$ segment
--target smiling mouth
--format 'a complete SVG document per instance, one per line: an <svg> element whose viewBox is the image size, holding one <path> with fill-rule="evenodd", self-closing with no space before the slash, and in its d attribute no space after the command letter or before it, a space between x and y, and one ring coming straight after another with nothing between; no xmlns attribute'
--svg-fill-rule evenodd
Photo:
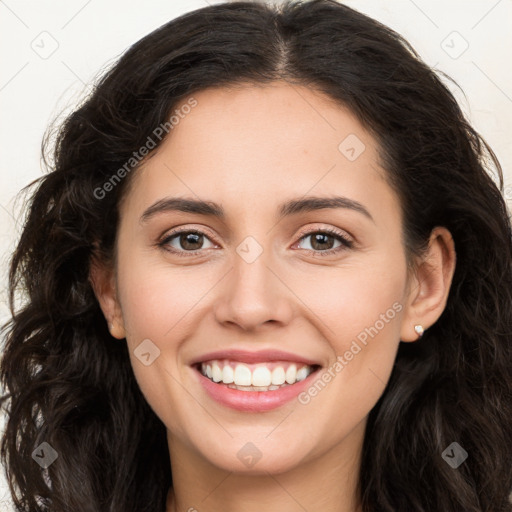
<svg viewBox="0 0 512 512"><path fill-rule="evenodd" d="M212 382L233 389L252 392L257 391L263 392L272 391L291 386L305 379L320 368L320 365L311 365L282 361L276 361L254 364L249 364L228 360L210 360L194 365L195 369Z"/></svg>

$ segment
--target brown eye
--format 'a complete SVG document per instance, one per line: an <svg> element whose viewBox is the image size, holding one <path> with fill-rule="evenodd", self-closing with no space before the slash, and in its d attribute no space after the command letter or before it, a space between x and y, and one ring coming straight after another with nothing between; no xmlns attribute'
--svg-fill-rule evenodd
<svg viewBox="0 0 512 512"><path fill-rule="evenodd" d="M159 246L170 252L180 255L186 255L182 253L198 251L205 248L204 245L205 240L209 240L209 238L202 232L195 230L182 230L180 231L172 232L159 243Z"/></svg>
<svg viewBox="0 0 512 512"><path fill-rule="evenodd" d="M301 240L311 239L310 243L311 249L305 248L309 251L322 256L337 253L353 246L353 242L344 235L336 231L328 229L312 231L301 235ZM337 240L340 244L334 248L333 247Z"/></svg>

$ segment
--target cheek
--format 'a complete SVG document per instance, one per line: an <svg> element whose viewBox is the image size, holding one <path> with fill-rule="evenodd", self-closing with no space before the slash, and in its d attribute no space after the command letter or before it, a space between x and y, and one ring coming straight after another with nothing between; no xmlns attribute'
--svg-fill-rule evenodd
<svg viewBox="0 0 512 512"><path fill-rule="evenodd" d="M197 283L191 276L178 270L171 271L158 264L136 264L136 259L132 258L120 263L118 268L120 277L119 290L128 347L134 375L140 389L151 408L164 424L175 433L184 431L180 419L184 413L182 409L194 409L195 402L189 403L185 401L183 389L179 383L183 378L178 358L180 347L191 336L191 321L196 317L200 297L205 294L208 288ZM143 353L150 353L144 362Z"/></svg>
<svg viewBox="0 0 512 512"><path fill-rule="evenodd" d="M196 310L201 307L200 299L211 287L204 272L194 271L192 267L186 268L171 268L162 263L146 262L134 259L125 261L125 265L119 265L120 277L120 284L119 289L123 315L123 319L127 333L127 337L134 341L138 338L154 338L158 340L176 338L187 323L187 314L194 315Z"/></svg>
<svg viewBox="0 0 512 512"><path fill-rule="evenodd" d="M402 283L400 279L381 279L374 283L374 276L367 273L347 273L346 279L330 280L332 287L328 293L318 293L311 299L317 301L318 311L324 311L319 316L325 324L322 328L322 332L328 341L333 352L330 365L299 397L299 402L304 409L303 414L308 416L308 411L323 411L321 432L322 446L337 443L351 432L354 427L366 418L384 392L392 370L399 342L401 317L403 308L401 301Z"/></svg>
<svg viewBox="0 0 512 512"><path fill-rule="evenodd" d="M364 344L365 338L375 338L381 331L386 336L391 335L390 331L399 332L400 314L403 308L406 269L405 261L396 256L392 258L376 257L371 262L354 259L335 268L319 268L315 271L305 272L300 276L288 274L287 283L293 283L293 290L306 306L303 310L331 342L331 344L338 352L345 349L347 342L358 337Z"/></svg>
<svg viewBox="0 0 512 512"><path fill-rule="evenodd" d="M384 253L373 259L372 264L349 263L334 270L328 268L323 279L319 274L295 281L298 287L294 289L299 297L303 297L310 311L309 318L323 334L333 352L327 386L337 390L332 396L339 396L344 404L366 414L382 393L392 370L400 339L400 333L406 277L406 261L398 254L388 255Z"/></svg>

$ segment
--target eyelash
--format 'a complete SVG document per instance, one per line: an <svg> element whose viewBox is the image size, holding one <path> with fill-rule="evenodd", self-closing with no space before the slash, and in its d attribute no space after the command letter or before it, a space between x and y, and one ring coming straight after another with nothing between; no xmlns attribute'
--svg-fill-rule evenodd
<svg viewBox="0 0 512 512"><path fill-rule="evenodd" d="M332 236L340 241L342 245L340 247L323 251L305 250L315 255L326 256L334 254L344 250L353 248L354 243L340 232L329 228L312 230L300 233L299 242L303 239L314 234L327 234ZM171 249L167 246L171 240L177 236L185 233L190 234L202 235L209 239L210 239L207 234L201 231L193 229L183 229L181 230L173 231L157 244L162 249L181 257L196 257L201 250L193 251L184 251Z"/></svg>

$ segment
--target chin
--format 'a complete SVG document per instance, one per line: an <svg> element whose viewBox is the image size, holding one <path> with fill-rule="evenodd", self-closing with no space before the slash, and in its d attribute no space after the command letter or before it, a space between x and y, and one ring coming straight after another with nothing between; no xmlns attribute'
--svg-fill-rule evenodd
<svg viewBox="0 0 512 512"><path fill-rule="evenodd" d="M212 447L210 444L210 451L204 454L211 464L226 471L241 474L253 475L276 474L287 472L297 467L307 454L302 452L290 453L276 450L268 441L260 443L250 441L239 443L235 443L235 446L227 448L218 448L222 452L212 458ZM288 445L288 451L292 447ZM281 446L283 442L278 442Z"/></svg>

